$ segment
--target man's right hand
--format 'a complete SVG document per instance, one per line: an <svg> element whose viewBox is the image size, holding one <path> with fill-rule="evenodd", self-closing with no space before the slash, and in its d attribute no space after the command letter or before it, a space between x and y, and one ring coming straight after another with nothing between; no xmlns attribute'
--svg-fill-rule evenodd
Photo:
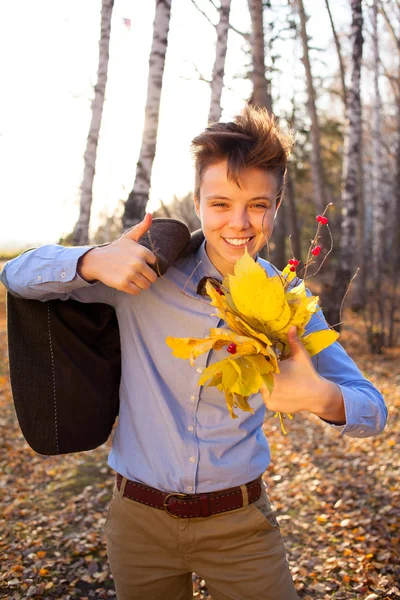
<svg viewBox="0 0 400 600"><path fill-rule="evenodd" d="M135 226L109 245L92 249L80 258L78 262L78 274L87 281L97 280L108 286L133 295L137 295L142 291L147 289L157 280L157 275L149 265L155 264L157 259L153 252L138 243L139 239L150 229L152 222L152 214L146 214L142 222Z"/></svg>

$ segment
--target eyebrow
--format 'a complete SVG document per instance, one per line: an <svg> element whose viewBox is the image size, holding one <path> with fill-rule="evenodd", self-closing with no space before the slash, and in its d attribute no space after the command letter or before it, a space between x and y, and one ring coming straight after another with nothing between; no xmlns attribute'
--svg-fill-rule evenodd
<svg viewBox="0 0 400 600"><path fill-rule="evenodd" d="M217 199L228 200L232 200L228 197L226 197L222 195L211 195L206 197L207 200ZM261 200L265 200L270 202L274 200L273 199L269 197L263 196L258 196L250 199L249 201Z"/></svg>

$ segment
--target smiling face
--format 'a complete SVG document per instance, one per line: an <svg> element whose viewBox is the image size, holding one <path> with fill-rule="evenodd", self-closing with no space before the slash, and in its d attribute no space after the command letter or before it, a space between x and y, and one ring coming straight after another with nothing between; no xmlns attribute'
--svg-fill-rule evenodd
<svg viewBox="0 0 400 600"><path fill-rule="evenodd" d="M258 168L249 167L243 169L240 175L240 189L235 182L227 180L227 160L212 165L206 169L203 175L200 188L200 199L195 198L195 211L201 221L202 229L206 239L206 251L209 258L218 271L223 275L233 272L235 263L245 253L245 247L253 258L266 243L272 234L276 207L275 200L278 190L278 183L277 178L274 174Z"/></svg>

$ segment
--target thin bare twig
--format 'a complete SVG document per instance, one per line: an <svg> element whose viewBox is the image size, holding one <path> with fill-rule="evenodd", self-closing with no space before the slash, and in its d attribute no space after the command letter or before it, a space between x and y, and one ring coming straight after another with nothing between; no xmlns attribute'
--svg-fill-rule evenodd
<svg viewBox="0 0 400 600"><path fill-rule="evenodd" d="M358 267L355 273L351 279L349 283L346 291L344 295L340 306L339 313L339 317L340 321L336 324L331 326L333 328L343 323L342 318L342 313L345 300L350 290L354 280L358 274L360 270Z"/></svg>
<svg viewBox="0 0 400 600"><path fill-rule="evenodd" d="M330 248L324 257L319 266L316 272L308 276L308 278L313 277L318 274L318 273L322 267L327 258L332 251L333 249L333 239L331 231L328 225L327 224L327 229L330 237L330 241L331 243Z"/></svg>
<svg viewBox="0 0 400 600"><path fill-rule="evenodd" d="M211 20L207 14L198 6L195 0L191 0L192 3L197 9L207 20L215 29L216 26ZM213 6L216 8L215 6L215 5ZM220 9L216 9L218 10Z"/></svg>
<svg viewBox="0 0 400 600"><path fill-rule="evenodd" d="M204 81L206 83L211 86L211 80L206 79L203 75L199 70L197 66L192 62L190 61L185 61L187 62L193 67L195 71L198 76L198 80L200 81ZM180 78L190 81L192 81L192 79L188 77L180 76Z"/></svg>
<svg viewBox="0 0 400 600"><path fill-rule="evenodd" d="M380 0L379 5L379 12L381 13L384 18L387 27L389 32L391 35L400 53L400 40L396 34L396 33L385 9L383 4L381 0Z"/></svg>
<svg viewBox="0 0 400 600"><path fill-rule="evenodd" d="M246 42L250 42L251 36L249 33L246 33L239 30L234 27L233 25L229 24L229 28L236 33L242 37L243 37Z"/></svg>

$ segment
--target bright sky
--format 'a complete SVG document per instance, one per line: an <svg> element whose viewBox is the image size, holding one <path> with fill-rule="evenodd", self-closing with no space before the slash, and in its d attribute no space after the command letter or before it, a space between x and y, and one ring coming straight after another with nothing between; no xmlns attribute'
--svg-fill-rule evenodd
<svg viewBox="0 0 400 600"><path fill-rule="evenodd" d="M83 156L90 119L90 108L97 70L101 1L63 0L14 0L0 5L0 79L3 88L0 97L0 249L13 245L20 247L58 241L60 236L71 231L78 215L79 190L83 169ZM116 0L112 24L109 73L98 155L92 212L94 222L101 209L112 213L119 199L126 199L133 183L140 146L147 86L148 59L151 43L155 1ZM157 152L153 170L150 208L156 207L160 199L168 203L174 194L182 196L192 188L193 174L189 150L190 140L206 126L210 96L208 84L198 80L193 63L205 77L210 78L214 57L215 31L189 0L174 0L162 97ZM250 93L250 82L236 76L245 74L247 58L242 51L243 39L230 31L225 82L232 90L225 89L222 97L223 119L229 119L240 110ZM313 44L325 48L331 44L331 34L323 0L307 0ZM301 64L296 65L301 72L294 73L290 62L291 50L286 43L287 69L279 78L279 95L291 97L294 75L302 83L304 76ZM231 23L243 31L250 31L247 0L232 0ZM350 18L347 0L334 0L334 16L343 26ZM197 0L215 22L215 13L207 0ZM123 17L132 19L130 31L123 23Z"/></svg>

